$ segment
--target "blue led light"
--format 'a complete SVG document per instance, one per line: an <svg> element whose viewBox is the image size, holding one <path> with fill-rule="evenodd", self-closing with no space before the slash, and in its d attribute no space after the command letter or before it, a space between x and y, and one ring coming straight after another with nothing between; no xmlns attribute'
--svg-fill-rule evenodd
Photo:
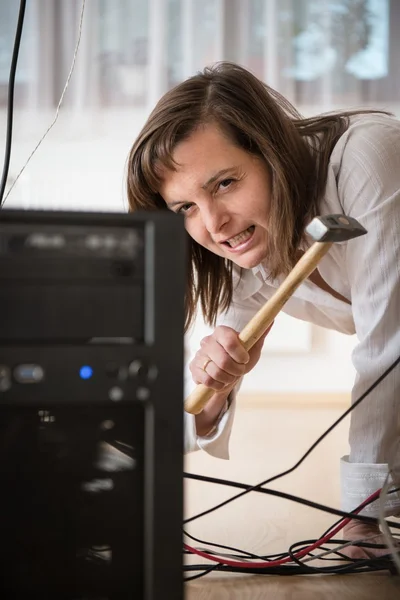
<svg viewBox="0 0 400 600"><path fill-rule="evenodd" d="M93 374L93 370L90 366L86 365L80 368L79 374L81 378L82 379L86 380L91 378Z"/></svg>

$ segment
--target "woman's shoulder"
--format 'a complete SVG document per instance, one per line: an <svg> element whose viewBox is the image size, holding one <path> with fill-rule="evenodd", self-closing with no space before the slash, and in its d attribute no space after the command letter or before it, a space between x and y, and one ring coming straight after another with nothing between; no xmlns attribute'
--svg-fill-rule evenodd
<svg viewBox="0 0 400 600"><path fill-rule="evenodd" d="M327 190L334 189L341 206L346 213L357 217L367 211L382 207L387 199L397 197L400 186L400 122L396 117L379 113L370 113L351 117L348 129L341 137L337 143L331 156L330 169L333 176L330 180L331 186L327 186Z"/></svg>
<svg viewBox="0 0 400 600"><path fill-rule="evenodd" d="M385 146L395 144L400 144L400 120L394 116L382 113L366 113L350 117L349 132L349 138L348 143L358 146L362 146L364 149L373 146L378 147L382 145Z"/></svg>
<svg viewBox="0 0 400 600"><path fill-rule="evenodd" d="M332 165L341 165L344 159L348 164L354 161L358 163L363 160L371 161L375 159L380 160L387 160L398 159L400 148L400 121L397 117L383 113L364 113L353 115L349 117L349 125L347 129L338 140L332 152L330 161Z"/></svg>

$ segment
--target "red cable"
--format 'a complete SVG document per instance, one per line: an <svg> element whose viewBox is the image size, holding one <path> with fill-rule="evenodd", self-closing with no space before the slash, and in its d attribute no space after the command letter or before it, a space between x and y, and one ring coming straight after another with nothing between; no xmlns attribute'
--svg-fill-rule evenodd
<svg viewBox="0 0 400 600"><path fill-rule="evenodd" d="M262 568L279 566L292 561L291 556L272 561L251 562L237 561L209 554L203 551L194 548L184 543L184 548L190 552L217 563L240 568ZM317 548L321 546L337 534L346 524L352 520L350 516L342 519L334 529L326 535L307 547L294 554L295 558L300 558ZM368 497L365 501L356 508L353 512L357 515L364 507L364 506L377 499L381 491L381 488Z"/></svg>

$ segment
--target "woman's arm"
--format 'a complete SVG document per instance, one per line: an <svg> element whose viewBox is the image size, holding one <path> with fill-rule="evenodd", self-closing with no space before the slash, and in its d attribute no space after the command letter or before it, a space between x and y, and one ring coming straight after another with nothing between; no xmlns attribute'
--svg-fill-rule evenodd
<svg viewBox="0 0 400 600"><path fill-rule="evenodd" d="M195 416L185 412L185 452L202 449L219 458L229 458L228 445L235 412L236 396L242 380L242 376L238 376L222 389L218 389L200 414ZM259 309L259 303L253 296L242 303L235 299L228 311L219 316L217 328L212 336L216 336L223 346L226 333L237 338L238 334ZM214 386L211 376L201 372L201 367L210 353L207 349L207 337L206 344L202 343L196 360L194 353L190 358L185 369L185 396L189 395L199 381L212 387ZM254 368L259 359L265 337L264 335L249 352L245 352L248 362L243 367L241 372L245 374ZM216 365L214 364L207 369L207 373L215 372Z"/></svg>
<svg viewBox="0 0 400 600"><path fill-rule="evenodd" d="M347 276L350 283L353 316L359 342L353 353L353 361L357 374L352 394L353 401L360 397L396 359L400 353L400 123L394 119L374 117L368 124L356 127L349 133L347 145L344 151L338 181L338 189L345 213L358 219L367 230L368 234L348 243L346 253ZM350 455L342 460L342 483L343 507L350 511L371 493L383 485L390 464L400 465L400 370L397 366L365 399L351 414L350 431ZM386 509L393 513L400 510L400 497L394 493L388 499ZM377 516L378 512L377 502L364 512Z"/></svg>

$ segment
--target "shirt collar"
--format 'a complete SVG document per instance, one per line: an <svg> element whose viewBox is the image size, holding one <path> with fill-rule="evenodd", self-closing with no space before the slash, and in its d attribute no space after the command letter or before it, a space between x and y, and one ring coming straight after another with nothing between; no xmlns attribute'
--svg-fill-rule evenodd
<svg viewBox="0 0 400 600"><path fill-rule="evenodd" d="M253 275L263 282L266 282L270 277L270 273L268 269L267 268L265 263L261 262L260 264L256 266L251 269Z"/></svg>
<svg viewBox="0 0 400 600"><path fill-rule="evenodd" d="M233 269L233 282L235 299L246 300L258 292L261 288L264 282L264 278L257 273L258 266L251 269L242 269L234 264Z"/></svg>

